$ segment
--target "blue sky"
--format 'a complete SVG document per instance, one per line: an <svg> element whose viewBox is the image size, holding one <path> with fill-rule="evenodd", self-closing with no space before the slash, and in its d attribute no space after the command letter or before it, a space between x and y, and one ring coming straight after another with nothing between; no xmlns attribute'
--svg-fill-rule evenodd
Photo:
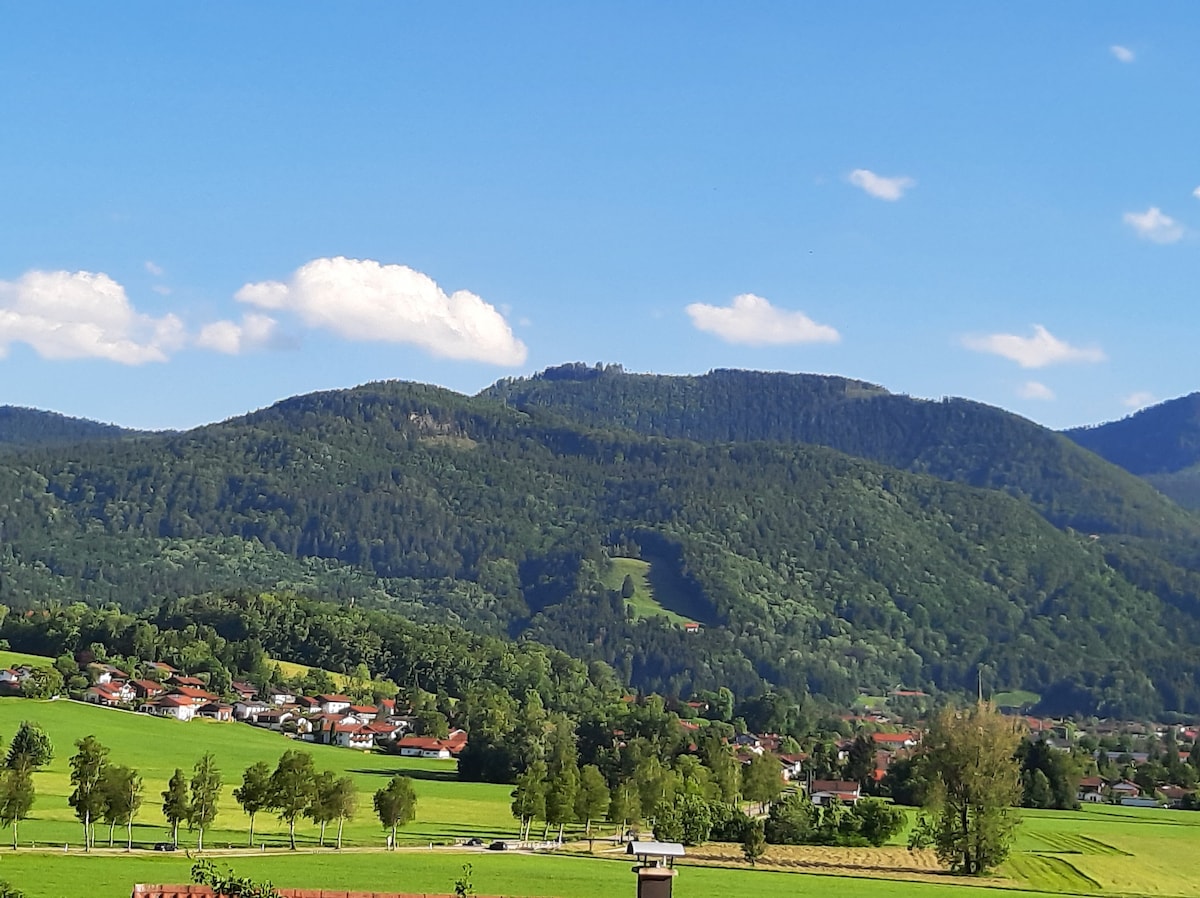
<svg viewBox="0 0 1200 898"><path fill-rule="evenodd" d="M293 394L393 377L437 383L465 392L565 361L620 362L629 370L682 374L734 367L850 375L921 397L970 396L1059 428L1120 417L1142 405L1200 389L1193 345L1200 326L1194 288L1200 232L1200 5L1093 3L367 3L0 4L0 400L141 427L185 427L233 416Z"/></svg>

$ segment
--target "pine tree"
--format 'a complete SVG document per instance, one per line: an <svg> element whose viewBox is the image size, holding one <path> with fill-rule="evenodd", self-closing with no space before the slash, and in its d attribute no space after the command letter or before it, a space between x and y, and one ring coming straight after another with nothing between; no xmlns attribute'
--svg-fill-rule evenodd
<svg viewBox="0 0 1200 898"><path fill-rule="evenodd" d="M753 866L765 854L767 845L765 836L763 820L753 819L748 822L745 828L742 846L743 856Z"/></svg>

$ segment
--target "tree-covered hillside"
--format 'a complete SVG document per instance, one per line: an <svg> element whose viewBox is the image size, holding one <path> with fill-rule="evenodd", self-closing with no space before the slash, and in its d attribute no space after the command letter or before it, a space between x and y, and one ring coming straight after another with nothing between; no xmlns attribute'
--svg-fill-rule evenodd
<svg viewBox="0 0 1200 898"><path fill-rule="evenodd" d="M134 435L138 433L114 425L65 416L57 413L12 406L0 406L0 451L14 447L65 445L95 440L116 439Z"/></svg>
<svg viewBox="0 0 1200 898"><path fill-rule="evenodd" d="M922 400L890 393L878 386L839 377L720 369L701 376L627 374L617 366L593 367L572 363L529 378L502 380L480 395L503 400L516 409L544 409L594 427L621 427L646 435L710 442L765 441L822 445L888 465L978 487L1002 490L1032 503L1054 525L1095 533L1131 534L1154 537L1182 532L1200 536L1197 520L1174 507L1142 481L1082 450L1067 438L1004 410L963 399Z"/></svg>
<svg viewBox="0 0 1200 898"><path fill-rule="evenodd" d="M1179 504L1200 509L1200 391L1149 407L1123 419L1096 426L1067 430L1066 435L1082 446L1146 480Z"/></svg>
<svg viewBox="0 0 1200 898"><path fill-rule="evenodd" d="M193 431L78 447L30 449L0 460L0 601L20 609L48 597L139 605L241 583L401 608L416 618L450 620L491 635L535 638L582 658L608 661L627 682L677 695L728 686L744 697L772 686L800 694L809 689L839 700L902 683L941 689L970 688L980 669L993 688L1032 688L1057 709L1127 714L1200 708L1199 663L1185 661L1200 632L1200 588L1188 574L1191 518L1151 492L1115 496L1111 510L1082 502L1114 487L1109 481L1076 492L1063 514L1097 519L1100 533L1057 527L1012 491L978 488L796 442L669 439L573 423L557 411L405 383L386 383L289 399L261 412ZM702 630L692 634L662 619L637 619L603 577L613 555L644 557L687 592ZM1005 470L1040 468L1042 485L1071 477L1031 450ZM976 470L971 445L943 448L944 463ZM1170 520L1184 536L1165 550L1159 532Z"/></svg>

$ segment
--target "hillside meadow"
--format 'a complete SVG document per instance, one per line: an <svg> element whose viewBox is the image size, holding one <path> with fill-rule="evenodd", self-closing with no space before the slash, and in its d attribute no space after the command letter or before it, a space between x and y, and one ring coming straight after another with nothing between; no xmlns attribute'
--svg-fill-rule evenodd
<svg viewBox="0 0 1200 898"><path fill-rule="evenodd" d="M6 744L22 720L37 721L54 743L55 757L50 766L34 775L37 798L31 818L20 825L21 843L80 844L83 832L66 800L70 793L69 764L76 740L91 734L110 750L109 761L137 768L144 781L144 802L134 826L134 842L150 844L166 838L166 823L160 811L161 794L177 766L190 776L194 764L205 751L212 752L225 782L215 827L205 834L207 845L246 845L249 821L231 795L248 766L262 760L274 766L282 752L296 747L312 752L317 768L352 775L359 789L358 814L345 827L344 842L356 845L381 845L385 837L371 806L372 794L397 773L413 777L418 798L417 819L402 830L401 840L416 842L472 837L492 838L516 834L509 808L511 786L457 782L454 761L411 759L293 741L284 736L239 723L221 723L198 719L187 723L64 700L38 702L15 698L0 699L0 735ZM270 814L259 814L256 820L256 843L284 844L287 830ZM296 831L304 844L316 844L317 828L301 820ZM183 831L182 844L195 844L195 835Z"/></svg>

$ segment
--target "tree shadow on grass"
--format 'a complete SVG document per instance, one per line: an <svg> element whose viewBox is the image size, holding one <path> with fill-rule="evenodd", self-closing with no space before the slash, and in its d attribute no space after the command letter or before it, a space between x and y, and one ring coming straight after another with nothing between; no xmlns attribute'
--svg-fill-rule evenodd
<svg viewBox="0 0 1200 898"><path fill-rule="evenodd" d="M394 776L401 775L409 777L415 780L420 780L446 782L462 782L455 771L444 771L398 767L393 768L347 768L347 773L381 777L389 779Z"/></svg>

